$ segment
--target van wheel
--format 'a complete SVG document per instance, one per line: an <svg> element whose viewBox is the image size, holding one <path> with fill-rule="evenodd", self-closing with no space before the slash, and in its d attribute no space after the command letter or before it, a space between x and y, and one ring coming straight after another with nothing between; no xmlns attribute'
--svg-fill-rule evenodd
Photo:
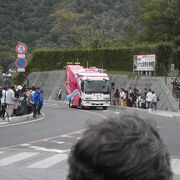
<svg viewBox="0 0 180 180"><path fill-rule="evenodd" d="M103 110L107 110L107 106L103 106Z"/></svg>
<svg viewBox="0 0 180 180"><path fill-rule="evenodd" d="M73 101L69 100L69 107L72 108L73 106L72 102Z"/></svg>
<svg viewBox="0 0 180 180"><path fill-rule="evenodd" d="M80 109L84 109L85 108L82 104L82 101L80 99L79 104Z"/></svg>

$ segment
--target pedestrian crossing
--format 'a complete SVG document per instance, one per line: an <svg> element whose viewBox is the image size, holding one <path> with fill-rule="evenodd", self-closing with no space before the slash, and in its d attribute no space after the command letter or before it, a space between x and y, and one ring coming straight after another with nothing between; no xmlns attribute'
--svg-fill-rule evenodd
<svg viewBox="0 0 180 180"><path fill-rule="evenodd" d="M0 168L11 166L11 167L15 167L32 168L41 169L54 168L58 167L62 162L67 161L67 160L69 153L56 153L38 152L32 152L28 151L23 152L5 151L0 151ZM180 174L180 158L173 158L171 159L171 163L172 169L174 174L179 176Z"/></svg>
<svg viewBox="0 0 180 180"><path fill-rule="evenodd" d="M31 152L33 153L29 152L24 152L20 153L10 156L6 158L1 159L0 162L0 166L5 166L15 163L15 162L24 160L29 158L37 154L38 153L35 153Z"/></svg>
<svg viewBox="0 0 180 180"><path fill-rule="evenodd" d="M57 154L53 156L40 161L32 164L33 165L27 166L30 168L47 168L52 167L52 166L65 160L66 160L68 155L66 154Z"/></svg>

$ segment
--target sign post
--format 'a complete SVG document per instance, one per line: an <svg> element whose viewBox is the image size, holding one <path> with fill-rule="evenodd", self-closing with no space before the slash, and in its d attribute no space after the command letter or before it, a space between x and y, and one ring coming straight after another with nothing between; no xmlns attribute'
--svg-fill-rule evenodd
<svg viewBox="0 0 180 180"><path fill-rule="evenodd" d="M137 73L144 74L144 72L147 76L149 74L150 76L153 72L154 75L155 69L156 58L155 54L148 54L146 55L134 55L133 64L133 71L135 72L139 72Z"/></svg>
<svg viewBox="0 0 180 180"><path fill-rule="evenodd" d="M17 54L17 58L15 62L16 68L19 68L16 70L20 70L17 72L25 72L25 67L27 66L27 62L25 58L25 55L27 51L27 46L23 43L20 42L19 45L18 43L15 49ZM19 69L22 68L22 70Z"/></svg>
<svg viewBox="0 0 180 180"><path fill-rule="evenodd" d="M17 73L18 72L24 73L25 71L25 69L27 65L27 61L25 57L27 55L25 55L27 51L27 46L23 43L19 42L21 43L18 43L15 49L17 54L17 58L15 62L15 65L17 69ZM26 78L27 82L27 86L29 87L29 81L26 75L24 74L22 75Z"/></svg>

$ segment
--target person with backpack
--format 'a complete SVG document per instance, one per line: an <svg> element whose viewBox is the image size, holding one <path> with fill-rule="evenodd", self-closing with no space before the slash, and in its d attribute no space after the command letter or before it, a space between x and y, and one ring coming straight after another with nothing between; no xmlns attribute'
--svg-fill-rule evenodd
<svg viewBox="0 0 180 180"><path fill-rule="evenodd" d="M36 115L38 111L39 100L40 96L40 87L39 89L38 86L32 95L31 100L32 107L33 117L36 118Z"/></svg>
<svg viewBox="0 0 180 180"><path fill-rule="evenodd" d="M36 113L41 114L41 110L43 105L43 90L40 90L39 96L38 109L37 111L39 111Z"/></svg>

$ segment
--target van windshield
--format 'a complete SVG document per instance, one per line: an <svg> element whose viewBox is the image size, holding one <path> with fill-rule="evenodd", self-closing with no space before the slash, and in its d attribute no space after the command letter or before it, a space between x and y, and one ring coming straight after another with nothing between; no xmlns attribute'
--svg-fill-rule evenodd
<svg viewBox="0 0 180 180"><path fill-rule="evenodd" d="M106 80L102 81L104 80L100 81L99 80L97 81L98 80L90 81L86 80L85 82L84 80L84 92L88 94L89 93L101 93L108 94L109 92L109 81Z"/></svg>

